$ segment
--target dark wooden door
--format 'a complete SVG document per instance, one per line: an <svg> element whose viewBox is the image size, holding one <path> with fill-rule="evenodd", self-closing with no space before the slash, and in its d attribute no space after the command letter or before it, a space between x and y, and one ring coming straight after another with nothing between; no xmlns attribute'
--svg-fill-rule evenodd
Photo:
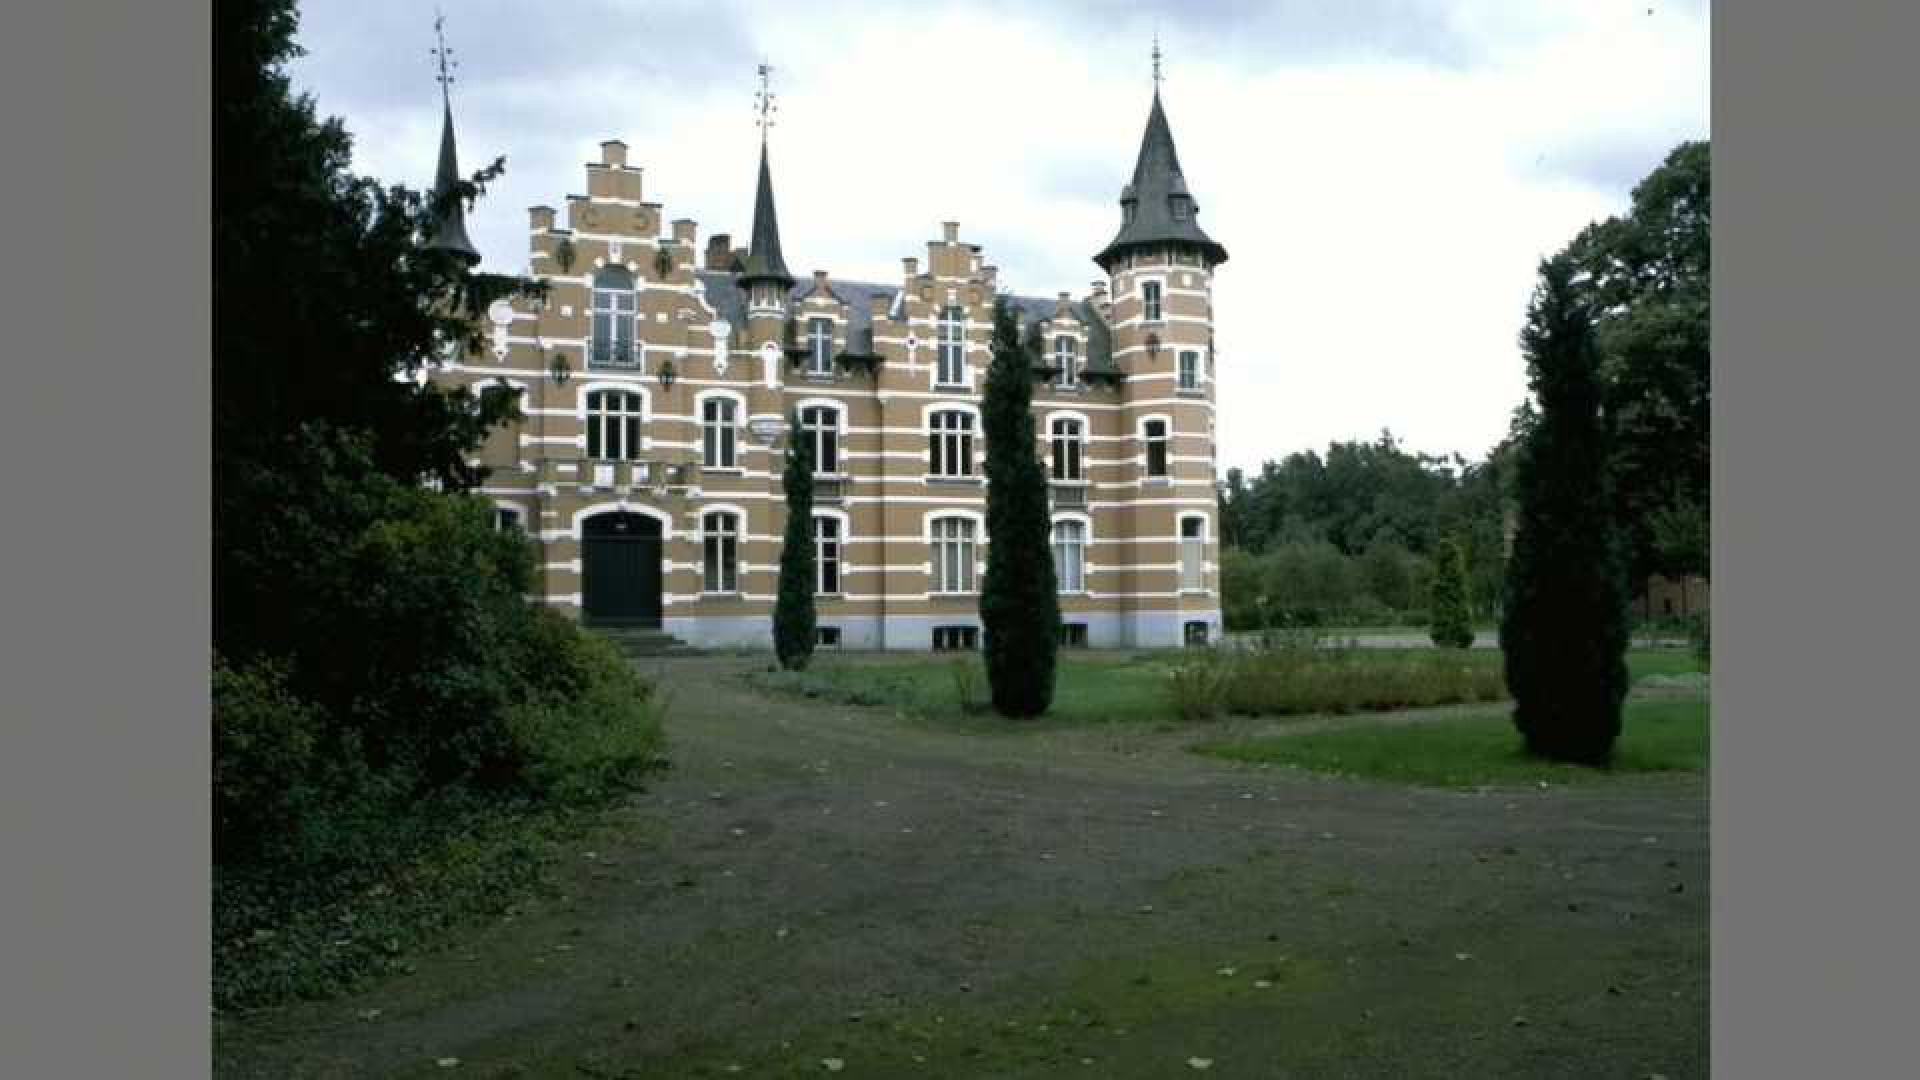
<svg viewBox="0 0 1920 1080"><path fill-rule="evenodd" d="M658 626L661 620L661 538L659 522L641 514L612 512L593 516L584 522L582 558L585 618L594 623Z"/></svg>

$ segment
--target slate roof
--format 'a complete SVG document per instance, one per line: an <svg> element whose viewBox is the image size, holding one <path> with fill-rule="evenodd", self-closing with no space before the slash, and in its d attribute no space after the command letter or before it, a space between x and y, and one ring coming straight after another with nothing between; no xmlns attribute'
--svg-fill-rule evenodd
<svg viewBox="0 0 1920 1080"><path fill-rule="evenodd" d="M463 200L450 200L448 207L438 215L427 239L427 246L432 249L445 250L471 265L478 263L481 257L468 236L464 218ZM444 194L460 182L450 102L443 98L443 125L433 194L436 198Z"/></svg>
<svg viewBox="0 0 1920 1080"><path fill-rule="evenodd" d="M1227 251L1201 231L1196 220L1199 207L1187 189L1167 119L1156 88L1131 183L1124 188L1120 200L1124 210L1123 224L1112 242L1093 260L1110 273L1114 262L1129 252L1172 244L1188 245L1198 249L1210 265L1227 261Z"/></svg>
<svg viewBox="0 0 1920 1080"><path fill-rule="evenodd" d="M779 281L790 286L795 282L785 263L781 249L766 145L763 141L753 223L748 253L744 261L742 281L750 283L757 280Z"/></svg>

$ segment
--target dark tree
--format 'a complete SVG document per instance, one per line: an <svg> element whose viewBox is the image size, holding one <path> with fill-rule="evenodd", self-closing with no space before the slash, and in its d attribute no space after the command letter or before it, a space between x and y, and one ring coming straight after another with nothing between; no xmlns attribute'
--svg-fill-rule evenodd
<svg viewBox="0 0 1920 1080"><path fill-rule="evenodd" d="M1627 686L1628 596L1624 558L1611 503L1608 433L1603 416L1599 359L1589 316L1574 281L1574 261L1562 254L1544 262L1521 338L1538 415L1520 446L1516 469L1517 514L1500 635L1515 721L1530 753L1555 760L1587 764L1607 764L1621 726L1621 708Z"/></svg>
<svg viewBox="0 0 1920 1080"><path fill-rule="evenodd" d="M796 415L789 418L789 432L783 479L787 517L780 562L778 591L773 623L775 649L781 666L788 670L803 670L811 658L816 637L815 558L813 531L813 448Z"/></svg>
<svg viewBox="0 0 1920 1080"><path fill-rule="evenodd" d="M1052 554L1048 485L1037 451L1031 396L1038 359L1035 341L1022 341L1016 315L1003 296L995 301L992 361L985 386L983 417L987 456L987 568L979 605L984 631L983 647L994 707L1005 717L1036 717L1047 710L1053 698L1060 617Z"/></svg>
<svg viewBox="0 0 1920 1080"><path fill-rule="evenodd" d="M1430 621L1430 636L1435 646L1461 649L1470 648L1474 639L1468 595L1468 572L1465 554L1459 542L1453 537L1446 537L1437 545L1434 560Z"/></svg>

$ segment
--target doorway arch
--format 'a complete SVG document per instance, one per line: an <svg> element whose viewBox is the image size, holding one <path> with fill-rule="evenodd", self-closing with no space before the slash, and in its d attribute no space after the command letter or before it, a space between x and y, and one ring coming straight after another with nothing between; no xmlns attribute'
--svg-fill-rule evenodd
<svg viewBox="0 0 1920 1080"><path fill-rule="evenodd" d="M588 516L581 522L583 615L588 624L606 625L660 626L662 605L662 531L658 519L629 511L609 511Z"/></svg>

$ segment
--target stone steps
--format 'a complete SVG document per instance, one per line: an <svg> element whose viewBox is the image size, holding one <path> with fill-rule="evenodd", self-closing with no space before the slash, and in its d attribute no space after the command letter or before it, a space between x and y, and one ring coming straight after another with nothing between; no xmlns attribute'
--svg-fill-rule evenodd
<svg viewBox="0 0 1920 1080"><path fill-rule="evenodd" d="M595 625L588 629L615 644L629 658L687 655L699 655L701 651L657 627L645 626Z"/></svg>

